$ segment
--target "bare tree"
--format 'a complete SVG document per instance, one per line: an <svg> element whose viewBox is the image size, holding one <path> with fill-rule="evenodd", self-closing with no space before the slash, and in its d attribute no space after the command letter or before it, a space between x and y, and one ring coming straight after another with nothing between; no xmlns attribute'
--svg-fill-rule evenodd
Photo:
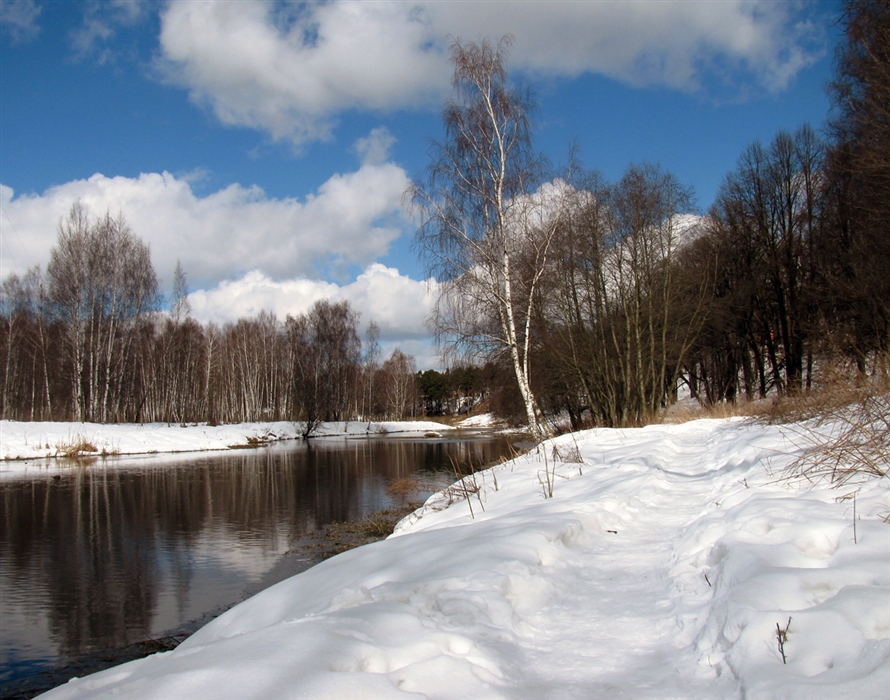
<svg viewBox="0 0 890 700"><path fill-rule="evenodd" d="M361 344L357 331L358 314L350 308L348 302L333 303L323 300L316 303L308 313L295 317L288 316L285 323L289 358L292 369L292 380L294 412L302 417L306 424L304 434L307 438L315 429L320 421L345 420L354 404L352 393L356 385L356 378L360 368Z"/></svg>
<svg viewBox="0 0 890 700"><path fill-rule="evenodd" d="M39 345L36 330L39 311L39 268L33 268L22 278L13 273L0 284L0 383L0 420L12 416L20 419L27 404L33 412L35 400L25 398L37 394Z"/></svg>
<svg viewBox="0 0 890 700"><path fill-rule="evenodd" d="M180 260L177 261L174 271L173 288L170 303L170 312L173 319L177 324L190 315L191 311L190 303L188 300L188 288L187 279Z"/></svg>
<svg viewBox="0 0 890 700"><path fill-rule="evenodd" d="M807 368L807 387L811 382L812 360L808 333L812 332L813 262L812 249L823 221L822 146L812 129L805 125L794 133L780 132L767 148L756 142L743 152L737 169L724 180L713 209L710 225L725 251L722 264L726 266L733 290L729 296L736 328L742 331L761 377L761 393L765 394L769 384L782 392L794 392L803 388L804 369ZM765 366L769 368L770 380L765 379Z"/></svg>
<svg viewBox="0 0 890 700"><path fill-rule="evenodd" d="M414 405L417 393L415 359L396 348L383 364L382 371L384 378L384 391L386 398L388 418L395 420L400 420L408 416L410 410Z"/></svg>
<svg viewBox="0 0 890 700"><path fill-rule="evenodd" d="M74 416L78 420L117 420L127 390L125 368L131 351L135 325L158 306L157 281L150 259L149 249L132 231L121 214L115 218L108 213L92 223L79 201L73 205L67 218L60 223L57 247L52 250L47 270L50 301L57 316L65 325L71 372Z"/></svg>
<svg viewBox="0 0 890 700"><path fill-rule="evenodd" d="M828 171L835 212L835 234L823 249L821 267L829 285L823 307L832 320L834 335L856 361L861 374L865 374L867 356L874 353L876 358L886 354L890 346L890 238L887 231L890 218L890 5L884 0L845 0L843 20L845 38L836 57L836 77L830 89L834 110L831 126L833 140Z"/></svg>
<svg viewBox="0 0 890 700"><path fill-rule="evenodd" d="M598 421L611 425L638 423L658 412L672 397L682 363L705 318L702 290L680 273L681 262L695 236L697 218L687 216L692 209L691 191L658 166L643 164L630 167L618 183L608 186L596 172L588 175L571 191L554 246L547 282L548 293L540 322L549 340L543 352L546 356L550 403L554 410L567 409L575 427L580 424L580 412L587 406Z"/></svg>
<svg viewBox="0 0 890 700"><path fill-rule="evenodd" d="M372 321L366 329L366 340L363 354L359 388L360 402L356 415L370 421L374 413L374 391L375 377L379 367L380 347L379 343L380 331L378 324Z"/></svg>
<svg viewBox="0 0 890 700"><path fill-rule="evenodd" d="M454 96L443 112L446 140L433 146L435 154L425 182L415 181L406 193L422 219L415 242L430 271L440 281L440 299L432 320L438 339L453 349L489 352L507 351L523 401L530 431L538 441L550 433L532 389L530 357L533 310L551 242L558 223L561 187L538 188L542 179L542 165L531 149L530 118L534 106L527 92L514 89L508 82L507 61L511 38L506 36L494 46L487 40L465 45L456 40L451 47Z"/></svg>

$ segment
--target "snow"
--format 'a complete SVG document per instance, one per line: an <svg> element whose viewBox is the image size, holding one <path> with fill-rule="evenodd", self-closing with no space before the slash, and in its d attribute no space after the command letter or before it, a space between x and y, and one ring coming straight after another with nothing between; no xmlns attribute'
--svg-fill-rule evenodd
<svg viewBox="0 0 890 700"><path fill-rule="evenodd" d="M182 425L162 423L142 424L115 424L44 422L22 422L3 420L0 425L0 463L0 473L22 472L27 466L10 460L31 460L56 457L64 453L67 447L82 442L88 443L96 450L86 454L113 455L221 450L247 446L252 442L265 442L300 438L304 424L284 421L222 425L194 424ZM429 421L357 422L321 423L313 433L317 437L431 434L438 434L452 429L447 426Z"/></svg>
<svg viewBox="0 0 890 700"><path fill-rule="evenodd" d="M762 425L729 418L622 430L602 429L558 437L531 453L476 475L433 497L384 541L349 551L264 591L212 621L177 648L70 682L42 696L54 700L77 698L598 698L887 698L890 679L890 490L887 478L840 488L786 477L784 469L804 449L815 427ZM777 626L787 630L784 665L778 647Z"/></svg>
<svg viewBox="0 0 890 700"><path fill-rule="evenodd" d="M458 423L458 427L463 428L489 428L498 425L498 423L492 413L482 413L462 420Z"/></svg>

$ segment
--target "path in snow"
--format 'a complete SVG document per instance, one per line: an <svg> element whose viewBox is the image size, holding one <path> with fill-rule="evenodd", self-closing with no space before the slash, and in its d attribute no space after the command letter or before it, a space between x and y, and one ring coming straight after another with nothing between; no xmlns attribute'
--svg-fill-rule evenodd
<svg viewBox="0 0 890 700"><path fill-rule="evenodd" d="M689 527L704 511L714 509L715 484L712 478L697 478L696 472L712 457L717 445L710 443L711 430L700 430L701 435L685 434L681 442L658 435L659 451L653 455L645 441L630 455L616 432L617 444L601 444L603 462L591 468L615 470L613 478L600 479L600 489L610 497L577 507L574 516L589 523L570 545L566 556L549 575L560 587L553 601L545 605L527 621L534 627L534 638L528 642L528 663L533 670L525 685L529 697L660 697L671 696L724 697L736 683L716 683L715 673L701 668L692 645L678 646L677 606L671 572L676 560L675 544L683 539ZM609 509L616 520L613 528L602 529L603 509ZM639 470L637 478L628 478L628 470ZM690 682L697 676L700 684Z"/></svg>

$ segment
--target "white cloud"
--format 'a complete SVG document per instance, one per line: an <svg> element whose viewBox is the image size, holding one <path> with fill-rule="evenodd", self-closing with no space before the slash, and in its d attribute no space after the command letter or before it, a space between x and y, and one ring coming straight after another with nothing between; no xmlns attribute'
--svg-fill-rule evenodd
<svg viewBox="0 0 890 700"><path fill-rule="evenodd" d="M657 85L686 90L697 89L706 76L722 70L740 71L769 89L783 89L790 78L812 58L807 45L813 39L813 27L798 22L799 3L764 0L726 0L719 2L690 2L683 0L655 2L525 2L513 12L504 12L500 3L478 3L470 15L461 11L461 3L428 3L427 10L434 24L449 28L450 32L471 41L481 36L498 37L511 32L515 37L513 60L515 66L540 74L574 76L586 72L602 74L635 85Z"/></svg>
<svg viewBox="0 0 890 700"><path fill-rule="evenodd" d="M316 301L335 297L340 288L337 284L311 279L298 279L278 281L273 280L256 269L235 280L224 280L212 289L202 289L188 294L193 316L203 323L211 322L218 323L233 322L240 318L254 317L262 311L270 311L282 320L287 314L294 315L306 312Z"/></svg>
<svg viewBox="0 0 890 700"><path fill-rule="evenodd" d="M269 198L260 188L234 184L202 198L193 192L188 177L176 177L166 172L143 174L136 178L97 175L56 186L39 195L14 196L13 189L0 185L3 243L0 276L38 264L45 267L56 239L58 222L79 198L93 215L122 211L136 234L151 246L153 262L160 278L168 278L179 258L192 285L207 286L257 270L274 279L316 275L331 266L358 265L364 267L387 252L389 246L402 232L401 197L408 181L404 171L391 163L365 164L355 172L333 175L314 193L302 200Z"/></svg>
<svg viewBox="0 0 890 700"><path fill-rule="evenodd" d="M212 289L194 291L189 296L192 314L198 321L220 323L231 322L243 317L252 317L264 310L271 311L281 320L290 315L305 313L319 300L346 301L361 315L360 326L365 329L372 320L379 326L382 355L386 358L395 346L416 357L420 369L440 366L438 356L432 345L424 323L432 308L436 292L435 282L414 280L395 269L374 262L350 284L340 285L323 281L300 278L276 281L259 271L251 271L239 279L222 282Z"/></svg>
<svg viewBox="0 0 890 700"><path fill-rule="evenodd" d="M253 316L264 310L274 312L279 318L304 313L318 300L346 301L361 314L362 326L374 320L380 328L382 340L428 338L424 323L433 306L435 287L428 281L419 281L403 275L396 269L373 262L354 281L343 285L314 279L298 278L276 281L258 270L250 271L239 279L223 281L213 288L193 292L188 296L194 317L203 322L212 321L220 323Z"/></svg>
<svg viewBox="0 0 890 700"><path fill-rule="evenodd" d="M3 0L0 4L0 28L7 33L13 42L23 42L28 41L36 37L40 30L37 20L42 10L33 0Z"/></svg>
<svg viewBox="0 0 890 700"><path fill-rule="evenodd" d="M633 84L696 90L709 77L755 84L778 91L815 57L813 26L801 19L799 3L758 0L627 2L542 1L538 2L365 2L361 0L342 0L328 3L220 2L172 1L162 13L160 66L168 79L187 88L194 100L209 105L223 123L257 128L297 143L327 138L339 112L350 109L391 110L431 104L447 92L450 71L446 58L450 35L469 40L514 34L513 66L535 73L568 77L591 71Z"/></svg>
<svg viewBox="0 0 890 700"><path fill-rule="evenodd" d="M94 53L98 63L106 63L114 60L116 53L108 46L109 42L121 28L134 26L144 17L149 6L147 0L90 0L83 5L84 18L82 25L71 33L71 39L75 54L80 58Z"/></svg>
<svg viewBox="0 0 890 700"><path fill-rule="evenodd" d="M384 127L377 127L371 131L367 137L358 139L355 145L355 149L359 156L362 163L374 165L382 163L388 159L390 150L396 140L394 136Z"/></svg>
<svg viewBox="0 0 890 700"><path fill-rule="evenodd" d="M163 56L159 66L169 79L188 88L193 99L209 105L223 123L266 129L275 139L290 138L296 143L328 137L336 113L351 108L382 110L408 106L437 95L448 74L439 52L428 47L429 33L423 22L402 3L375 2L293 3L283 12L281 4L270 2L172 2L163 13L160 41Z"/></svg>

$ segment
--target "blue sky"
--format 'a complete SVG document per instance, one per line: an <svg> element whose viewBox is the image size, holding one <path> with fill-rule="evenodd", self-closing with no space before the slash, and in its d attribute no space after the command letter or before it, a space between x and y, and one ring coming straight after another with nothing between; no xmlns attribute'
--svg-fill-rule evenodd
<svg viewBox="0 0 890 700"><path fill-rule="evenodd" d="M2 0L0 31L0 271L3 277L47 262L59 219L77 198L96 214L121 210L137 234L149 243L163 291L168 292L176 259L181 260L189 279L194 313L200 320L223 322L267 308L280 315L303 311L320 298L346 299L382 328L386 348L399 344L425 367L435 362L422 324L432 296L410 246L413 229L401 208L401 191L428 163L428 139L441 137L440 109L449 92L448 37L470 40L513 33L511 77L530 86L541 106L535 144L558 164L576 142L584 165L616 180L631 162L656 161L697 191L699 209L705 210L745 146L808 122L820 128L829 109L825 92L838 35L839 3L765 0L512 2L179 2Z"/></svg>

